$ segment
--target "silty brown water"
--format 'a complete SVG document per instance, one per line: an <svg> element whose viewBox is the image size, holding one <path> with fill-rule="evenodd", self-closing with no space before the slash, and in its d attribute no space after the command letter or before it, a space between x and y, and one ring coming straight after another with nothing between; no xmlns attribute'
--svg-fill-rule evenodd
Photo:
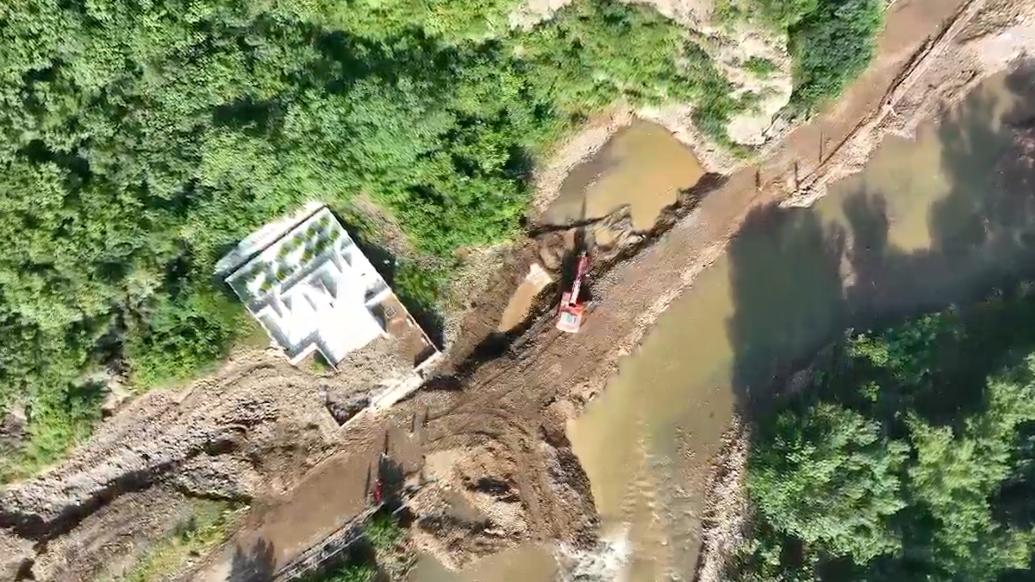
<svg viewBox="0 0 1035 582"><path fill-rule="evenodd" d="M618 131L592 159L574 168L562 185L559 195L544 214L542 222L549 224L562 224L577 220L603 217L624 205L629 204L634 229L643 230L651 228L662 209L675 201L680 190L694 186L704 173L696 157L664 128L656 124L637 120L631 125Z"/></svg>
<svg viewBox="0 0 1035 582"><path fill-rule="evenodd" d="M605 531L626 533L633 549L625 574L630 580L691 579L697 561L702 500L703 479L736 407L749 413L764 409L770 386L848 325L862 325L985 295L996 285L1030 273L1035 262L1031 240L1035 215L1025 196L1002 182L1012 171L1002 163L1012 135L1004 124L1035 114L1035 94L1030 75L1020 74L989 79L939 124L922 126L915 141L891 137L880 147L862 173L835 185L828 196L809 209L760 208L751 213L725 256L698 277L694 284L662 317L637 352L620 363L620 371L603 392L569 428L572 443L588 475Z"/></svg>

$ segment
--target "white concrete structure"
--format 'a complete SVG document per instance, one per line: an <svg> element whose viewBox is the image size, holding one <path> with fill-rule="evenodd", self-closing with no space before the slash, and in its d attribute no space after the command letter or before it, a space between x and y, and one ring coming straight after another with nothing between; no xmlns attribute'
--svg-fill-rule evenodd
<svg viewBox="0 0 1035 582"><path fill-rule="evenodd" d="M327 207L321 207L293 226L287 225L279 237L263 236L265 247L252 245L253 256L231 272L226 281L268 333L284 350L292 363L298 363L317 350L331 364L339 363L347 354L386 334L386 320L396 316L394 310L401 308L390 288ZM390 297L392 306L382 305ZM405 314L408 322L417 325Z"/></svg>

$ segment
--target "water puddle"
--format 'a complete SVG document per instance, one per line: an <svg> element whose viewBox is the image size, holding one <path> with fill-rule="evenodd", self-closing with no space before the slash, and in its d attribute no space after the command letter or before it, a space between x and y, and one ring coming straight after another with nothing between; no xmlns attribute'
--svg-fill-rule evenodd
<svg viewBox="0 0 1035 582"><path fill-rule="evenodd" d="M1035 233L1035 206L1003 184L1003 160L1012 136L1002 123L1035 114L1035 90L1031 76L999 76L983 84L940 124L921 127L917 141L888 138L862 173L833 186L829 195L810 209L763 208L753 212L723 258L703 273L658 321L636 354L620 362L620 371L604 391L568 429L574 448L590 478L604 533L626 531L632 549L622 577L631 581L692 579L698 555L700 522L707 471L735 407L750 412L764 407L770 385L848 325L855 325L983 295L997 284L1034 269L1035 250L1021 233Z"/></svg>
<svg viewBox="0 0 1035 582"><path fill-rule="evenodd" d="M504 311L498 326L498 331L503 332L509 331L524 321L528 315L534 301L538 295L551 281L550 275L537 263L532 263L525 278L512 295Z"/></svg>
<svg viewBox="0 0 1035 582"><path fill-rule="evenodd" d="M675 202L679 191L693 186L703 176L703 169L690 150L672 136L665 128L651 122L638 121L618 131L592 159L575 167L563 183L558 197L544 213L543 223L562 224L577 220L603 217L624 205L629 204L634 230L644 230L651 228L663 208Z"/></svg>

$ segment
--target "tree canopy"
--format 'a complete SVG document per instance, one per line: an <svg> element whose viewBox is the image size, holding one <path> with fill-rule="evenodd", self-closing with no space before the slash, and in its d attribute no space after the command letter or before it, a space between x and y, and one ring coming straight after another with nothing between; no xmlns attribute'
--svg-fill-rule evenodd
<svg viewBox="0 0 1035 582"><path fill-rule="evenodd" d="M991 301L963 315L954 310L923 316L877 333L848 334L830 359L816 364L813 386L805 393L784 398L774 416L761 420L754 436L747 483L754 514L748 542L741 547L729 573L732 580L1003 580L1031 566L1035 553L1035 399L1035 338L1029 330L1035 301L1026 297Z"/></svg>
<svg viewBox="0 0 1035 582"><path fill-rule="evenodd" d="M224 353L240 327L241 309L212 273L215 259L250 231L310 199L324 200L343 212L357 193L365 193L394 216L419 252L448 261L457 248L494 242L514 233L527 203L530 166L567 129L616 100L644 103L673 99L698 103L715 137L724 135L724 120L740 106L729 94L729 85L687 33L652 10L609 0L580 0L529 31L507 27L513 0L303 0L92 0L78 4L50 0L11 0L0 5L0 233L0 270L0 410L18 401L29 404L29 434L64 434L31 453L33 467L52 458L96 419L79 413L81 402L95 402L103 368L125 370L136 388L189 376ZM435 279L409 274L423 295Z"/></svg>

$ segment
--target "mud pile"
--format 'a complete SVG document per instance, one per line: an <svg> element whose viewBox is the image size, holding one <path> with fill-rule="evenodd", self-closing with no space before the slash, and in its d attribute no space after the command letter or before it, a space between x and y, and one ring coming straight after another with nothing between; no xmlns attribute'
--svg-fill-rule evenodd
<svg viewBox="0 0 1035 582"><path fill-rule="evenodd" d="M186 495L247 500L260 493L288 489L303 468L314 464L335 449L338 428L317 388L317 379L288 365L278 353L250 353L227 365L221 373L182 392L156 391L141 397L103 424L89 442L77 449L65 463L37 477L8 486L0 494L0 548L0 572L30 574L39 580L91 580L108 561L128 550L110 540L131 535L142 543L161 535L185 508Z"/></svg>

